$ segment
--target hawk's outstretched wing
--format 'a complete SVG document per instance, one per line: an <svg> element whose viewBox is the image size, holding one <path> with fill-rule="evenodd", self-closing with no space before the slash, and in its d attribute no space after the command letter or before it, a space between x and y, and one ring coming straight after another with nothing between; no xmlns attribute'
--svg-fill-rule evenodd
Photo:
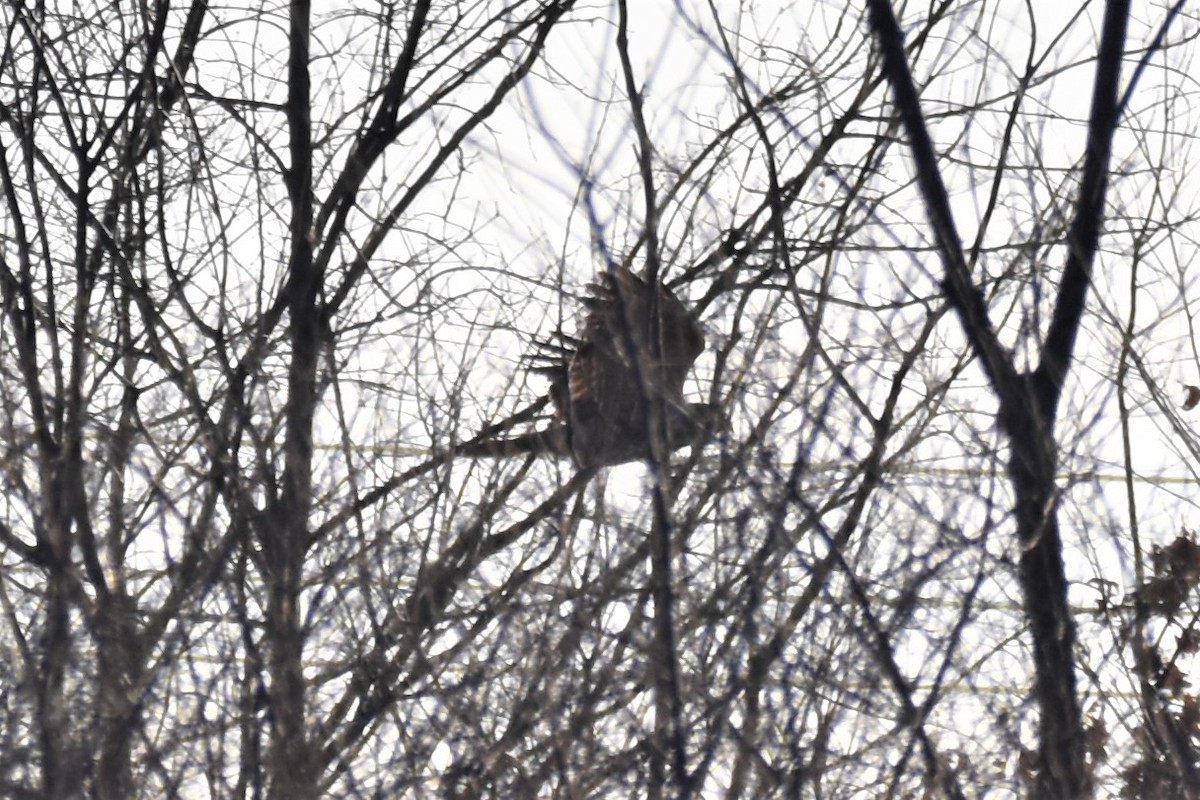
<svg viewBox="0 0 1200 800"><path fill-rule="evenodd" d="M683 384L694 362L704 349L704 336L697 323L675 295L662 286L653 288L623 266L614 273L606 273L588 287L590 294L583 302L588 311L583 324L577 349L567 363L569 395L572 402L596 401L602 416L611 420L621 412L637 413L636 404L645 402L646 389L669 402L682 403ZM659 344L653 342L652 310L657 311Z"/></svg>
<svg viewBox="0 0 1200 800"><path fill-rule="evenodd" d="M705 427L712 415L705 411L695 420L697 410L683 401L683 383L704 346L704 335L696 321L674 294L662 286L652 286L623 266L614 272L603 274L588 287L589 295L583 300L587 311L573 350L566 352L557 376L552 375L551 397L567 427L572 451L582 465L604 465L639 459L647 455L648 414L652 403L661 400L670 450L695 442L698 426ZM658 326L653 325L652 312L657 312ZM651 340L656 331L659 342Z"/></svg>
<svg viewBox="0 0 1200 800"><path fill-rule="evenodd" d="M541 441L547 453L570 454L584 467L611 465L644 458L650 453L647 440L650 408L661 402L667 451L705 441L722 422L719 410L706 404L689 404L683 400L683 386L687 376L704 347L704 334L690 312L665 286L652 286L623 266L614 272L604 273L588 287L589 294L583 301L587 312L577 336L560 335L558 343L543 343L533 358L541 364L532 368L551 379L550 395L559 419L549 430L510 440L522 452L531 452ZM495 442L487 455L505 455L504 442ZM659 325L653 324L656 311Z"/></svg>

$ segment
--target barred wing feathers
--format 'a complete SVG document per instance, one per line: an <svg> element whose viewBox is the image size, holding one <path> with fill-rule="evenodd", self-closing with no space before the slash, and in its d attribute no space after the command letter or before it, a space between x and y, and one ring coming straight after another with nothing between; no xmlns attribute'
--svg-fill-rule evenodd
<svg viewBox="0 0 1200 800"><path fill-rule="evenodd" d="M550 395L559 419L547 430L512 440L488 443L494 450L478 454L502 456L512 450L529 453L539 446L549 455L571 454L582 467L605 466L644 458L648 454L647 438L650 401L662 401L667 450L703 442L722 422L719 410L706 404L685 404L682 385L704 346L704 335L688 309L665 287L653 287L628 269L604 274L588 287L589 295L582 301L587 311L577 337L559 335L560 343L542 343L532 358L541 364L531 369L550 378ZM652 309L658 311L659 348L652 344Z"/></svg>

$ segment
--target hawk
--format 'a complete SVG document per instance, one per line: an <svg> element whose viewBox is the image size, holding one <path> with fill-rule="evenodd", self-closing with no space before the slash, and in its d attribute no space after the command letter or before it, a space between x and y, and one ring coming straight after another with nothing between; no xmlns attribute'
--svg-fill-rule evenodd
<svg viewBox="0 0 1200 800"><path fill-rule="evenodd" d="M602 273L582 301L587 312L577 337L559 334L560 343L542 343L531 359L538 363L530 369L550 379L549 397L557 417L548 429L506 440L476 441L459 449L467 455L499 457L533 453L572 457L582 467L601 467L642 459L649 455L650 416L656 405L661 415L664 453L691 445L703 445L724 421L716 405L684 402L683 383L704 346L704 336L695 318L674 294L661 285L652 286L624 266L613 272ZM659 347L654 345L651 313L657 311Z"/></svg>

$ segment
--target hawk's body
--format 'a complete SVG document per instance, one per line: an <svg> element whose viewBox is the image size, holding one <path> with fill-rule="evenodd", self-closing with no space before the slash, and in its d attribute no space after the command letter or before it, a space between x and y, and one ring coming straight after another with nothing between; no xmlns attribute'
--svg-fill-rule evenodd
<svg viewBox="0 0 1200 800"><path fill-rule="evenodd" d="M533 368L551 379L550 396L560 421L547 430L509 440L482 442L466 450L469 455L512 455L524 452L545 452L572 456L583 467L598 467L649 457L650 413L656 405L662 415L663 452L703 442L719 423L720 414L708 404L689 404L683 401L683 385L694 362L704 348L704 335L690 313L670 291L659 285L656 290L624 266L589 285L589 296L583 300L588 311L577 337L561 336L563 345L544 344L537 360L550 363ZM652 312L657 312L658 326L652 325Z"/></svg>

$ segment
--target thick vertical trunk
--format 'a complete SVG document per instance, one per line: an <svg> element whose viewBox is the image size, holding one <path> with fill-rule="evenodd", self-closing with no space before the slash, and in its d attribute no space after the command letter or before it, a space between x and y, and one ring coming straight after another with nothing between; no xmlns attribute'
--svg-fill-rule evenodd
<svg viewBox="0 0 1200 800"><path fill-rule="evenodd" d="M46 614L41 663L38 670L38 731L42 759L43 793L48 800L56 800L76 797L79 791L81 776L79 768L71 756L70 735L65 704L64 678L71 647L70 640L67 579L64 568L53 564L48 576Z"/></svg>
<svg viewBox="0 0 1200 800"><path fill-rule="evenodd" d="M100 718L99 745L95 782L95 796L104 800L123 800L136 794L131 762L132 736L137 727L138 689L143 661L134 600L118 589L97 606L96 620L98 673L97 678L98 705Z"/></svg>
<svg viewBox="0 0 1200 800"><path fill-rule="evenodd" d="M274 574L269 592L267 630L270 647L270 709L273 723L268 758L271 790L270 797L279 800L302 800L318 797L314 760L306 734L305 716L306 700L302 667L303 641L299 614L298 567L303 559L299 558L287 558L290 563Z"/></svg>
<svg viewBox="0 0 1200 800"><path fill-rule="evenodd" d="M71 525L59 447L54 444L47 424L40 468L42 484L45 488L43 499L44 537L39 543L46 565L46 590L45 619L41 643L41 663L37 666L38 688L37 722L42 758L43 794L49 800L77 797L81 791L83 777L82 766L74 739L67 703L65 680L73 649L70 615L72 578L70 564L72 546Z"/></svg>
<svg viewBox="0 0 1200 800"><path fill-rule="evenodd" d="M308 0L293 0L290 11L289 94L286 109L290 138L290 169L286 178L292 207L290 265L285 290L290 318L291 362L289 366L282 490L269 530L263 531L265 570L269 582L267 612L271 711L273 724L268 756L272 799L301 800L317 796L318 767L306 731L306 690L303 672L303 634L300 609L304 561L310 538L308 527L312 487L312 431L315 406L320 320L318 301L321 279L313 259L312 216L309 49L310 11Z"/></svg>
<svg viewBox="0 0 1200 800"><path fill-rule="evenodd" d="M1019 569L1033 649L1035 677L1034 694L1040 712L1039 769L1034 797L1068 800L1090 796L1081 710L1077 695L1074 656L1076 632L1068 601L1068 586L1062 554L1063 547L1057 516L1056 445L1047 429L1044 413L1022 411L1009 418L1006 427L1012 444L1009 474L1015 492L1015 514L1021 551ZM1036 404L1027 401L1024 409L1033 409Z"/></svg>

